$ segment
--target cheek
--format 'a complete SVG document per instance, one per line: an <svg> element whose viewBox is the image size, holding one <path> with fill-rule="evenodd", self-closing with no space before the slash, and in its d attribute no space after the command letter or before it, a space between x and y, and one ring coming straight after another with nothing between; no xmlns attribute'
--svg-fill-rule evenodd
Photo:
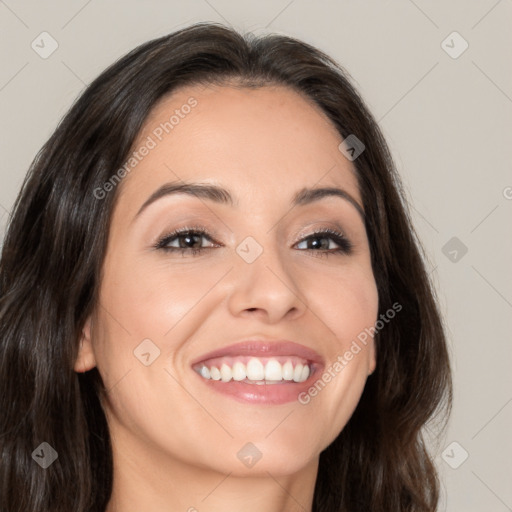
<svg viewBox="0 0 512 512"><path fill-rule="evenodd" d="M121 256L114 264L106 265L101 295L101 304L98 322L99 328L95 333L95 349L97 365L108 393L108 407L104 407L106 413L115 416L117 421L144 438L160 439L163 431L169 432L169 420L179 408L181 416L195 418L202 413L196 402L190 399L176 379L181 382L181 370L169 362L193 333L203 319L197 320L200 313L209 302L201 300L219 279L215 270L207 274L195 272L180 272L168 265L150 265L133 262L125 262ZM202 423L198 422L196 436L201 436ZM192 434L192 426L187 424L187 437Z"/></svg>
<svg viewBox="0 0 512 512"><path fill-rule="evenodd" d="M183 358L187 352L181 349L188 346L190 340L194 340L194 333L206 323L213 312L217 310L222 300L219 283L231 266L222 264L199 270L198 266L170 264L166 261L151 264L134 260L125 262L121 255L114 264L106 265L101 295L100 321L101 331L95 334L95 352L97 356L97 365L107 386L112 386L129 371L138 370L130 374L128 380L133 381L140 367L145 368L144 379L167 368L179 375L183 370ZM152 361L148 367L144 367L144 359Z"/></svg>
<svg viewBox="0 0 512 512"><path fill-rule="evenodd" d="M299 402L310 409L312 415L321 415L325 420L324 439L333 440L343 428L356 408L364 388L373 359L374 351L373 331L378 315L378 291L371 271L367 266L348 269L339 275L334 286L332 276L323 278L317 275L317 279L308 283L310 292L308 306L323 322L328 327L329 339L326 367L305 395L300 396Z"/></svg>
<svg viewBox="0 0 512 512"><path fill-rule="evenodd" d="M162 339L179 322L192 312L201 299L212 289L224 272L222 268L208 269L177 264L170 264L163 260L157 263L135 262L117 265L111 272L105 287L104 301L109 305L113 315L131 334L133 339L148 338Z"/></svg>
<svg viewBox="0 0 512 512"><path fill-rule="evenodd" d="M375 325L378 313L378 292L370 265L355 265L334 273L325 274L317 273L312 277L306 278L305 287L308 291L308 307L326 324L337 343L337 349L346 350L346 344L370 327Z"/></svg>

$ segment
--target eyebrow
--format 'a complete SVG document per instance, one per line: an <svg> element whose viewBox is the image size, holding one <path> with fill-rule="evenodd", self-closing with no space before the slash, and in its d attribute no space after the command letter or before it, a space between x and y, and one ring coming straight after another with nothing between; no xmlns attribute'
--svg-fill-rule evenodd
<svg viewBox="0 0 512 512"><path fill-rule="evenodd" d="M156 190L144 203L140 208L133 220L140 216L143 211L150 205L161 198L176 194L186 194L190 196L209 200L220 204L224 204L237 207L239 203L234 201L233 197L227 189L216 185L197 183L170 182L163 185ZM304 188L298 191L292 198L291 203L292 207L307 205L327 197L339 197L350 203L358 212L364 223L365 219L365 212L358 202L345 190L335 187L323 187L321 188Z"/></svg>

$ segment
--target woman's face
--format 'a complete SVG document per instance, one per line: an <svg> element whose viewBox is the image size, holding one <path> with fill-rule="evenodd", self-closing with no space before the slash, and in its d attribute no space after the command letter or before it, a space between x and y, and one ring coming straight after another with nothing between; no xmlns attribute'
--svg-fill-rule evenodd
<svg viewBox="0 0 512 512"><path fill-rule="evenodd" d="M153 109L134 147L137 154L128 162L111 223L99 298L94 316L86 323L76 372L97 366L107 390L103 403L116 449L175 467L185 464L239 475L270 471L274 475L289 474L316 462L319 454L340 434L356 407L369 374L375 369L375 348L371 336L363 344L357 336L374 326L378 312L378 298L363 217L348 197L362 207L354 166L338 148L341 138L322 113L294 91L283 87L241 89L225 86L187 87L166 98ZM175 193L152 195L165 185L192 183L225 188L234 202L224 201L225 195ZM346 195L324 195L293 203L297 193L320 188L338 188ZM181 227L208 231L208 236L186 234L157 242ZM212 360L211 353L247 340L267 342L238 346ZM353 248L329 233L310 236L327 228L343 234ZM277 344L280 339L303 346Z"/></svg>

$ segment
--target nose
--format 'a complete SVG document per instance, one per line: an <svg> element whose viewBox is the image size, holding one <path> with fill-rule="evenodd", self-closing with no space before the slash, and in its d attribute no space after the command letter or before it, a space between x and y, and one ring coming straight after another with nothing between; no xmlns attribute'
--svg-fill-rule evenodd
<svg viewBox="0 0 512 512"><path fill-rule="evenodd" d="M300 317L307 308L306 299L301 291L297 276L291 265L286 265L286 257L285 250L280 250L272 244L268 244L262 247L263 251L254 261L244 259L243 252L235 252L234 257L235 261L233 270L230 274L231 282L231 291L228 302L230 312L235 316L258 316L263 321L270 324L276 323L283 319L291 320Z"/></svg>

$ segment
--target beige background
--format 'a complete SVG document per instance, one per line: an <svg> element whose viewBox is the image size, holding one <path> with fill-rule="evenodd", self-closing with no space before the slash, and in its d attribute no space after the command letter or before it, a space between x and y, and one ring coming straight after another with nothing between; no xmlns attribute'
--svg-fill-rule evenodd
<svg viewBox="0 0 512 512"><path fill-rule="evenodd" d="M437 286L448 329L455 374L455 404L449 428L435 459L443 480L442 512L512 511L512 382L510 367L512 360L512 229L512 146L510 138L512 123L512 0L446 1L407 0L385 1L325 1L281 0L269 1L200 0L187 2L169 1L28 1L0 0L0 108L1 154L0 179L0 240L9 212L31 160L80 91L110 63L140 43L198 21L218 21L258 33L272 31L299 37L330 53L349 71L385 133L411 201L415 225L430 257L429 266ZM44 60L30 45L45 30L59 43L56 51ZM465 40L469 46L459 57L451 58L462 50ZM461 244L468 248L461 258Z"/></svg>

